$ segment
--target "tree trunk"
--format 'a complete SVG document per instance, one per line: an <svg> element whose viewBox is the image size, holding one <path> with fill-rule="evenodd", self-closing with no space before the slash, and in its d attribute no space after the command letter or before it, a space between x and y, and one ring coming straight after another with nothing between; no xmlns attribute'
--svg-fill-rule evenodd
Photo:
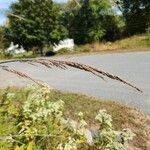
<svg viewBox="0 0 150 150"><path fill-rule="evenodd" d="M43 46L40 46L39 49L41 57L42 56L44 55L43 52Z"/></svg>

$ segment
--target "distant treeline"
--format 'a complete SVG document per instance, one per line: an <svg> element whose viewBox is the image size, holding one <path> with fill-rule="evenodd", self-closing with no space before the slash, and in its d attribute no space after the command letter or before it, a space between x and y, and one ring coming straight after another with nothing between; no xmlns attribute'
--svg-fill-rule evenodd
<svg viewBox="0 0 150 150"><path fill-rule="evenodd" d="M8 14L7 12L8 21L5 25L0 27L0 40L4 47L11 41L17 44L21 45L28 50L34 47L36 47L42 51L42 50L45 45L49 45L55 42L56 43L60 40L66 38L73 38L76 44L82 44L91 43L97 41L114 41L120 38L137 34L145 32L150 25L150 0L86 0L70 0L66 3L57 3L51 0L18 0L11 5Z"/></svg>

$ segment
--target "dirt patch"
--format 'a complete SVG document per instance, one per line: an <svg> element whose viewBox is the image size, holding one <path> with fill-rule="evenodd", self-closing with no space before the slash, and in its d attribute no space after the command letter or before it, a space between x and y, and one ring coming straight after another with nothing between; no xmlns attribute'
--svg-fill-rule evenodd
<svg viewBox="0 0 150 150"><path fill-rule="evenodd" d="M136 135L136 136L132 142L129 147L129 150L146 150L150 149L150 116L148 116L139 111L135 109L134 109L129 112L133 115L134 119L134 120L130 122L127 122L121 126L124 128L131 128L132 130Z"/></svg>

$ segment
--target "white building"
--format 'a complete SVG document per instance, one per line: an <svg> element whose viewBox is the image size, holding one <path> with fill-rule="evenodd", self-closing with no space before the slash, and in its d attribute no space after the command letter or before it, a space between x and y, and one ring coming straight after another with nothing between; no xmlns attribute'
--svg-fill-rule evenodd
<svg viewBox="0 0 150 150"><path fill-rule="evenodd" d="M54 42L53 51L53 52L57 52L62 49L64 48L68 50L72 50L71 51L74 49L75 43L74 45L74 40L72 39L64 39L66 40L61 40L57 46Z"/></svg>

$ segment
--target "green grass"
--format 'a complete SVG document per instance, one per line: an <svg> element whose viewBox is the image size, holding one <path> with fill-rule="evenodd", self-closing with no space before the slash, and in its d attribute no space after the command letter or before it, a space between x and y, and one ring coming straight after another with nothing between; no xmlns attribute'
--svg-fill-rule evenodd
<svg viewBox="0 0 150 150"><path fill-rule="evenodd" d="M59 51L56 55L68 55L81 54L97 52L104 53L121 52L140 51L149 51L150 49L150 36L149 36L145 34L141 35L137 35L127 38L123 39L113 42L106 42L105 44L100 42L92 43L91 44L79 45L75 46L75 50L74 51L70 51L66 49L63 49ZM40 56L38 55L34 55L32 51L21 54L16 54L13 56L7 55L3 55L5 54L0 53L0 61L1 59L5 59L20 58L18 59L25 58L32 58Z"/></svg>
<svg viewBox="0 0 150 150"><path fill-rule="evenodd" d="M32 51L28 51L30 52L25 52L25 53L10 55L12 54L6 54L0 53L0 60L7 59L13 59L17 58L15 59L28 58L33 58L37 56L35 55L34 55Z"/></svg>
<svg viewBox="0 0 150 150"><path fill-rule="evenodd" d="M7 59L11 59L13 57L10 55L4 55L0 50L0 60Z"/></svg>
<svg viewBox="0 0 150 150"><path fill-rule="evenodd" d="M88 47L89 47L89 51L92 52L99 52L103 51L107 52L119 50L123 52L124 50L128 51L139 50L143 49L144 50L149 50L145 48L150 48L150 38L146 35L137 35L127 38L116 41L111 43L112 42L107 42L106 44L100 43L94 43L90 45L86 45L82 48L85 49Z"/></svg>
<svg viewBox="0 0 150 150"><path fill-rule="evenodd" d="M12 57L14 58L33 58L37 56L35 55L34 55L32 51L27 52L18 54L16 54Z"/></svg>
<svg viewBox="0 0 150 150"><path fill-rule="evenodd" d="M118 46L118 48L123 49L128 49L143 48L150 47L150 38L146 35L136 35L134 36L133 36L129 38L124 39L117 41L114 43L113 44Z"/></svg>
<svg viewBox="0 0 150 150"><path fill-rule="evenodd" d="M77 54L97 52L103 53L120 52L121 52L140 51L149 51L150 49L150 37L148 35L144 34L142 35L137 35L127 38L122 39L114 42L106 42L105 44L101 42L97 42L89 44L81 45L79 45L75 47L75 51L72 52L68 51L61 52L59 53L58 51L58 55L67 54Z"/></svg>
<svg viewBox="0 0 150 150"><path fill-rule="evenodd" d="M53 89L50 95L50 100L55 101L62 99L65 103L65 116L68 118L76 119L75 114L76 113L81 111L83 112L85 116L85 120L93 127L97 126L97 125L94 120L95 116L99 110L100 109L105 109L109 112L108 113L112 115L114 127L118 130L127 127L131 128L136 135L137 135L133 142L132 141L132 145L142 149L143 150L148 148L147 142L150 141L150 140L146 116L134 109L120 104L115 102L105 101L106 100L97 99L83 95L69 93L65 93L60 91L54 90ZM23 89L18 89L12 88L10 89L0 90L0 106L1 104L0 111L0 135L6 135L15 134L16 130L16 120L15 115L21 107L26 99L28 95L28 92ZM6 94L11 92L16 93L15 97L8 104L8 101L6 97ZM4 150L9 148L9 144L5 142L0 142L0 147L4 147ZM11 111L11 116L7 115L9 111L10 113Z"/></svg>

